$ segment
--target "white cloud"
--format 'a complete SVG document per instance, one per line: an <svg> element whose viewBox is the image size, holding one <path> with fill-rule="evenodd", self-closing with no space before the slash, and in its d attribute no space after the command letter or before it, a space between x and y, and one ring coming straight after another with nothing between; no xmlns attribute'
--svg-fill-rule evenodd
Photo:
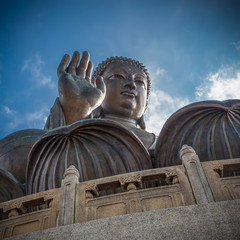
<svg viewBox="0 0 240 240"><path fill-rule="evenodd" d="M233 42L233 44L238 51L240 51L240 41L236 41L238 42Z"/></svg>
<svg viewBox="0 0 240 240"><path fill-rule="evenodd" d="M30 59L25 60L23 65L21 69L22 71L26 71L30 72L31 76L31 80L33 80L39 86L47 86L50 88L54 88L55 86L55 84L51 76L46 76L43 72L42 67L45 63L41 58L41 56L37 53L33 55L29 58Z"/></svg>
<svg viewBox="0 0 240 240"><path fill-rule="evenodd" d="M148 109L146 115L145 119L146 123L147 131L152 132L158 135L164 124L169 117L176 111L180 108L190 103L188 99L189 98L173 97L167 93L159 89L157 85L162 85L160 84L167 81L171 81L171 79L168 75L165 69L161 68L158 66L151 64L151 71L152 87L149 99Z"/></svg>
<svg viewBox="0 0 240 240"><path fill-rule="evenodd" d="M156 76L164 76L165 72L166 73L165 69L161 69L160 67L157 67L156 72Z"/></svg>
<svg viewBox="0 0 240 240"><path fill-rule="evenodd" d="M157 84L161 82L170 82L172 81L171 77L170 77L165 69L161 67L155 62L149 62L149 63L145 65L148 66L148 71L149 69L151 79L152 81L152 85L156 85ZM153 86L155 87L157 86Z"/></svg>
<svg viewBox="0 0 240 240"><path fill-rule="evenodd" d="M41 110L35 112L29 113L26 115L26 119L30 124L31 122L32 126L37 128L38 127L42 128L44 125L46 121L49 114L49 109L47 108L44 108L40 109Z"/></svg>
<svg viewBox="0 0 240 240"><path fill-rule="evenodd" d="M159 89L156 85L158 82L159 86L166 78L170 79L165 69L156 66L151 69L151 76L152 80L154 86L152 88L149 101L148 110L146 114L146 124L148 132L153 132L158 135L162 127L167 120L171 115L182 107L187 105L191 103L188 98L180 97L173 97L167 93ZM216 73L210 73L203 82L195 90L195 101L206 100L217 100L236 99L240 98L240 70L239 65L234 65L230 66L224 66L219 69Z"/></svg>
<svg viewBox="0 0 240 240"><path fill-rule="evenodd" d="M45 107L41 108L39 111L28 113L23 115L14 110L11 109L7 106L3 106L3 112L9 119L8 123L7 123L6 127L9 131L13 131L22 126L23 124L24 128L36 128L41 129L43 128L49 114L49 109Z"/></svg>
<svg viewBox="0 0 240 240"><path fill-rule="evenodd" d="M12 110L7 106L3 106L4 112L5 114L9 115L13 115L17 112L13 110Z"/></svg>
<svg viewBox="0 0 240 240"><path fill-rule="evenodd" d="M168 118L176 111L180 108L188 104L189 104L189 100L186 98L179 98L173 97L164 92L160 90L153 90L150 96L148 110L146 114L146 121L147 131L155 133L157 136L162 128L162 127Z"/></svg>
<svg viewBox="0 0 240 240"><path fill-rule="evenodd" d="M214 73L210 73L202 84L196 88L195 93L197 101L198 100L208 100L206 99L222 100L238 98L240 98L240 91L239 93L240 85L240 69L236 67L232 66L233 67L223 67L218 70L218 72Z"/></svg>

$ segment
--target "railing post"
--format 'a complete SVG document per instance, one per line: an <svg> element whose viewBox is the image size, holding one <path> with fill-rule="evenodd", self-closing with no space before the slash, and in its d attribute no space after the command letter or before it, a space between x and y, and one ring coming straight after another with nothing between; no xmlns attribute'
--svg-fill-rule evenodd
<svg viewBox="0 0 240 240"><path fill-rule="evenodd" d="M208 183L204 172L198 156L192 147L191 147L187 145L183 145L180 151L180 157L185 168L192 188L195 199L197 204L202 204L207 203L215 201L214 200L211 190Z"/></svg>
<svg viewBox="0 0 240 240"><path fill-rule="evenodd" d="M68 168L67 168L64 174L64 180L63 178L62 183L59 201L59 214L57 222L57 226L60 226L69 224L73 224L75 222L75 218L76 198L76 188L79 182L79 171L72 165Z"/></svg>

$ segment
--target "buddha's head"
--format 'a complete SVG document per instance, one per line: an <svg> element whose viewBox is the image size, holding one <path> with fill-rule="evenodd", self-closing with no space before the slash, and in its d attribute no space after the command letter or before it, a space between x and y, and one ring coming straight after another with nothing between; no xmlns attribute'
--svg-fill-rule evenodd
<svg viewBox="0 0 240 240"><path fill-rule="evenodd" d="M102 76L104 81L106 85L106 96L101 106L101 116L108 115L112 115L118 117L134 120L141 128L145 128L143 117L147 107L148 97L150 92L151 82L148 72L144 65L134 60L129 58L119 57L111 57L100 64L96 69L93 75L93 82L98 76Z"/></svg>

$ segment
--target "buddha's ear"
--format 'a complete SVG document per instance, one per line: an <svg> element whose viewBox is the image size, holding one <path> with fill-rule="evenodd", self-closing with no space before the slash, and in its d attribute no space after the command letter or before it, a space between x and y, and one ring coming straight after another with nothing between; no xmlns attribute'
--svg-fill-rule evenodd
<svg viewBox="0 0 240 240"><path fill-rule="evenodd" d="M148 106L148 98L146 101L145 110L144 108L144 113L143 113L144 115L146 111Z"/></svg>
<svg viewBox="0 0 240 240"><path fill-rule="evenodd" d="M137 123L140 127L141 129L145 130L146 128L145 122L144 119L144 115L142 115L137 121Z"/></svg>
<svg viewBox="0 0 240 240"><path fill-rule="evenodd" d="M148 104L148 100L147 98L146 103L143 115L137 120L137 124L139 125L141 129L145 130L146 129L146 125L144 119L144 115L147 109Z"/></svg>

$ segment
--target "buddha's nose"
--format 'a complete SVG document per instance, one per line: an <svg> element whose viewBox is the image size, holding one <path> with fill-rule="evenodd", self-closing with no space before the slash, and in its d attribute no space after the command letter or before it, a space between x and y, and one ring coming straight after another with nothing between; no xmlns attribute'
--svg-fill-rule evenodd
<svg viewBox="0 0 240 240"><path fill-rule="evenodd" d="M128 76L124 85L126 87L130 88L131 90L134 89L135 91L136 87L136 84L134 80L134 77L130 75L131 76Z"/></svg>

